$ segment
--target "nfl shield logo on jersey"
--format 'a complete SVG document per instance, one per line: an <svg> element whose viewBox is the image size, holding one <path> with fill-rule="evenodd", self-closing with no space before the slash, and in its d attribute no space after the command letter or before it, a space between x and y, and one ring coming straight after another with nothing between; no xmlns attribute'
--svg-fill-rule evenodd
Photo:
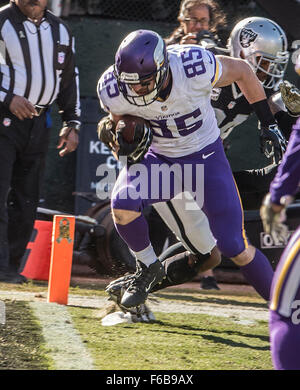
<svg viewBox="0 0 300 390"><path fill-rule="evenodd" d="M4 118L3 123L3 124L5 127L9 127L11 124L11 119L9 118Z"/></svg>
<svg viewBox="0 0 300 390"><path fill-rule="evenodd" d="M233 109L236 104L236 102L235 101L231 101L228 105L227 108L229 109Z"/></svg>
<svg viewBox="0 0 300 390"><path fill-rule="evenodd" d="M58 55L58 62L59 64L63 64L65 60L65 53L63 52L59 52Z"/></svg>

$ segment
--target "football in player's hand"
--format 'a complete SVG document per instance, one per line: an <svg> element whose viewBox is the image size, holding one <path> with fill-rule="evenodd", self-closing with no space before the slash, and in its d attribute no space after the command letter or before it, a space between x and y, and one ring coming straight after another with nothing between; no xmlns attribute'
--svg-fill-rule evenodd
<svg viewBox="0 0 300 390"><path fill-rule="evenodd" d="M122 134L122 138L128 143L133 143L135 140L135 135L137 135L139 125L140 126L144 126L145 122L146 121L142 118L136 116L128 115L124 115L118 122L116 126L116 132L120 131Z"/></svg>

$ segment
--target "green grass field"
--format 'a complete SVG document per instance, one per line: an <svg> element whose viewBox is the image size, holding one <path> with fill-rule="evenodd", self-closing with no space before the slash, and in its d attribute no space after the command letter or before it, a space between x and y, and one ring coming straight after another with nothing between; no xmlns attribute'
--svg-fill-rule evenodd
<svg viewBox="0 0 300 390"><path fill-rule="evenodd" d="M155 300L168 306L177 305L181 312L166 312L154 311L156 322L150 323L124 323L108 327L101 325L101 318L105 304L101 304L105 296L102 285L71 285L69 298L71 302L67 306L46 303L47 284L42 282L19 286L0 284L0 299L6 303L6 323L0 326L0 370L54 370L71 367L67 361L71 359L76 365L76 369L85 370L234 370L272 370L272 365L269 348L268 322L255 317L258 312L266 313L266 303L255 294L248 294L220 291L214 292L186 289L168 289L154 295ZM92 362L89 367L83 358L71 349L80 344ZM196 309L203 308L203 314L193 313L190 308ZM215 311L213 315L205 313L205 307ZM240 313L249 313L250 318L238 316ZM73 342L72 331L79 337ZM40 321L40 317L45 308L44 320ZM74 296L79 303L71 304ZM55 336L56 329L61 333ZM38 305L38 313L36 310L34 305ZM233 307L234 314L229 313Z"/></svg>
<svg viewBox="0 0 300 390"><path fill-rule="evenodd" d="M119 324L113 327L101 327L95 318L95 310L71 308L71 312L76 327L83 336L87 346L92 353L96 369L103 370L208 370L259 370L272 368L269 353L269 340L266 322L261 322L251 326L239 325L230 320L213 316L192 314L171 314L159 313L156 317L159 322L151 324L138 323L134 324Z"/></svg>

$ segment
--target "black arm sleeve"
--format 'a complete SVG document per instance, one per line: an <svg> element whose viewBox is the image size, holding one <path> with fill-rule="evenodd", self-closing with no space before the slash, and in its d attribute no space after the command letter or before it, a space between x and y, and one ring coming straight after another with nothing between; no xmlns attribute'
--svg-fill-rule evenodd
<svg viewBox="0 0 300 390"><path fill-rule="evenodd" d="M251 104L251 106L253 110L256 114L260 122L262 127L267 127L275 123L275 120L269 105L266 98L262 100Z"/></svg>

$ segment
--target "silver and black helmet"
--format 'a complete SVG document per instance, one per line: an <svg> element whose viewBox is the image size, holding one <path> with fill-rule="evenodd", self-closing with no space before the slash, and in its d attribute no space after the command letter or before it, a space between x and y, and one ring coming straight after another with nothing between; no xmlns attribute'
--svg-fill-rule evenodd
<svg viewBox="0 0 300 390"><path fill-rule="evenodd" d="M284 77L289 58L288 45L286 35L282 28L276 23L269 19L261 17L249 17L239 22L233 29L228 40L228 48L232 57L241 58L245 59L251 66L255 73L262 72L267 75L262 82L265 88L275 89Z"/></svg>

